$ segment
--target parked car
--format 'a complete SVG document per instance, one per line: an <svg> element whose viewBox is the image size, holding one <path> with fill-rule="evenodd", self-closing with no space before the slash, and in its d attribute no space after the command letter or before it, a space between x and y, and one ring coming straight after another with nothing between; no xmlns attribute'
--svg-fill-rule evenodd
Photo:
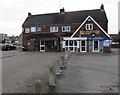
<svg viewBox="0 0 120 95"><path fill-rule="evenodd" d="M11 44L3 44L1 47L2 52L3 51L13 50L17 49L15 48L17 47Z"/></svg>
<svg viewBox="0 0 120 95"><path fill-rule="evenodd" d="M22 51L27 51L27 47L26 46L22 46Z"/></svg>

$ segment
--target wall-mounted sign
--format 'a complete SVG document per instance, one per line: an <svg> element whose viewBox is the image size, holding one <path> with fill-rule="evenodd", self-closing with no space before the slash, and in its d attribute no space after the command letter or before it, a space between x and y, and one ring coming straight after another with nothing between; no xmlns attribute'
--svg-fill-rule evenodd
<svg viewBox="0 0 120 95"><path fill-rule="evenodd" d="M87 37L87 40L105 40L107 38L103 37Z"/></svg>
<svg viewBox="0 0 120 95"><path fill-rule="evenodd" d="M110 45L110 40L104 40L103 47L109 47Z"/></svg>
<svg viewBox="0 0 120 95"><path fill-rule="evenodd" d="M87 40L87 37L75 37L77 38L73 37L75 38L68 37L64 37L63 40Z"/></svg>
<svg viewBox="0 0 120 95"><path fill-rule="evenodd" d="M91 34L92 33L96 34L100 34L100 31L99 30L96 30L92 31L80 31L80 35L87 34Z"/></svg>

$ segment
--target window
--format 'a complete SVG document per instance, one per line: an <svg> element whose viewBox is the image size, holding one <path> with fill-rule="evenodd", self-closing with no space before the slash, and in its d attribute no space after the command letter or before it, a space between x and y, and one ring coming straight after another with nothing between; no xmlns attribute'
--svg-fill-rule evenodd
<svg viewBox="0 0 120 95"><path fill-rule="evenodd" d="M62 32L70 32L71 31L71 27L69 26L63 26L62 28Z"/></svg>
<svg viewBox="0 0 120 95"><path fill-rule="evenodd" d="M93 30L93 24L86 24L86 30Z"/></svg>
<svg viewBox="0 0 120 95"><path fill-rule="evenodd" d="M54 27L50 27L50 32L58 32L58 27L56 26Z"/></svg>
<svg viewBox="0 0 120 95"><path fill-rule="evenodd" d="M25 28L25 33L30 33L30 28Z"/></svg>
<svg viewBox="0 0 120 95"><path fill-rule="evenodd" d="M36 32L36 27L31 27L31 32Z"/></svg>
<svg viewBox="0 0 120 95"><path fill-rule="evenodd" d="M72 52L77 52L77 40L66 40L65 43L65 47L66 51L70 51L69 50Z"/></svg>
<svg viewBox="0 0 120 95"><path fill-rule="evenodd" d="M42 31L42 27L36 27L36 31L38 32Z"/></svg>

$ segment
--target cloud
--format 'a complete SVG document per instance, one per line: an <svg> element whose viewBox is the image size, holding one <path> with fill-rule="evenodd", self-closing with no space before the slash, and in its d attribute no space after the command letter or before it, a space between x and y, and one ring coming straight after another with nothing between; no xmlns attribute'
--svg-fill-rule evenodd
<svg viewBox="0 0 120 95"><path fill-rule="evenodd" d="M0 19L0 26L3 26L0 28L0 32L9 33L7 34L12 35L14 32L17 36L18 35L21 33L21 27L27 16L27 13L30 12L33 14L41 14L48 13L59 12L59 8L64 7L65 7L65 11L73 11L82 10L97 9L101 7L99 6L103 3L105 6L105 11L106 11L109 22L109 32L112 33L112 31L116 31L117 33L117 23L116 23L118 19L117 18L117 8L118 0L61 0L61 2L60 4L60 0L1 0L0 3L0 14L1 12ZM113 23L115 24L114 28L111 28L113 24Z"/></svg>

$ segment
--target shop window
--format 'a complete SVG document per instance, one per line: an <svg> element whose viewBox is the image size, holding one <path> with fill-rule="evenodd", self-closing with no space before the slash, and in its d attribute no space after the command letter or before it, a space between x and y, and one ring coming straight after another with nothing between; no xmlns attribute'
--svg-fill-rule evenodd
<svg viewBox="0 0 120 95"><path fill-rule="evenodd" d="M89 52L92 52L93 45L93 41L89 41Z"/></svg>
<svg viewBox="0 0 120 95"><path fill-rule="evenodd" d="M103 41L99 41L99 51L102 52L103 50Z"/></svg>
<svg viewBox="0 0 120 95"><path fill-rule="evenodd" d="M73 46L73 40L70 40L69 42L69 46Z"/></svg>
<svg viewBox="0 0 120 95"><path fill-rule="evenodd" d="M93 24L86 24L86 30L93 30Z"/></svg>
<svg viewBox="0 0 120 95"><path fill-rule="evenodd" d="M72 52L77 52L77 40L66 40L65 43L65 47L66 51L70 50Z"/></svg>
<svg viewBox="0 0 120 95"><path fill-rule="evenodd" d="M58 32L58 27L56 26L52 27L50 27L50 32Z"/></svg>
<svg viewBox="0 0 120 95"><path fill-rule="evenodd" d="M77 42L78 41L74 40L74 46L77 46Z"/></svg>
<svg viewBox="0 0 120 95"><path fill-rule="evenodd" d="M25 28L25 33L30 33L30 28Z"/></svg>
<svg viewBox="0 0 120 95"><path fill-rule="evenodd" d="M68 46L68 39L66 42L66 46Z"/></svg>
<svg viewBox="0 0 120 95"><path fill-rule="evenodd" d="M62 28L62 32L70 32L71 31L71 27L69 26L63 26Z"/></svg>

